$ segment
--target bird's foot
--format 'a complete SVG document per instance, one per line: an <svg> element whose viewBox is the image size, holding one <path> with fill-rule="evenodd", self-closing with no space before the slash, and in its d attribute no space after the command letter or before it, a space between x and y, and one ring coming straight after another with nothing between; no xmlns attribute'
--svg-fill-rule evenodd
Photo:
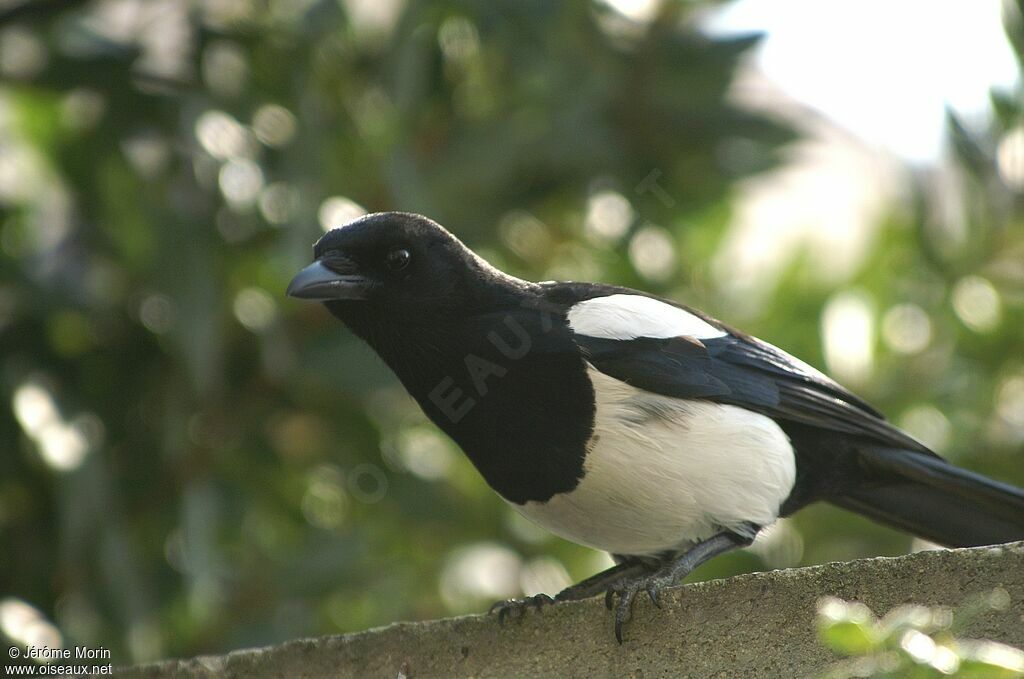
<svg viewBox="0 0 1024 679"><path fill-rule="evenodd" d="M612 583L606 591L605 602L607 608L615 613L615 636L619 643L623 643L622 626L631 619L632 606L637 593L645 591L656 607L661 608L660 594L665 588L679 584L689 573L712 557L751 543L760 527L752 525L742 525L743 530L734 530L724 531L692 545L689 549L663 565L656 571L634 577L625 576Z"/></svg>
<svg viewBox="0 0 1024 679"><path fill-rule="evenodd" d="M557 599L542 593L533 596L516 599L511 599L497 602L491 606L488 613L491 614L497 613L499 623L504 623L505 619L510 617L515 618L519 618L523 616L528 609L532 608L539 611L546 605L552 605L557 603Z"/></svg>
<svg viewBox="0 0 1024 679"><path fill-rule="evenodd" d="M661 608L660 594L662 590L677 583L676 579L670 575L655 573L631 579L624 579L611 585L607 590L605 596L605 604L608 610L614 610L614 626L615 636L619 644L623 643L622 628L632 618L632 606L637 593L646 592L652 602L656 607Z"/></svg>

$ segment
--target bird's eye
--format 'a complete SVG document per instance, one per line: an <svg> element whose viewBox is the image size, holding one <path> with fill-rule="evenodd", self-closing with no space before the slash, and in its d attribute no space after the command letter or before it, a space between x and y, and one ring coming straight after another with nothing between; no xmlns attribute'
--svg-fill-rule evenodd
<svg viewBox="0 0 1024 679"><path fill-rule="evenodd" d="M386 265L393 271L398 271L404 269L408 264L411 258L411 255L409 251L405 249L396 249L389 252L386 257Z"/></svg>

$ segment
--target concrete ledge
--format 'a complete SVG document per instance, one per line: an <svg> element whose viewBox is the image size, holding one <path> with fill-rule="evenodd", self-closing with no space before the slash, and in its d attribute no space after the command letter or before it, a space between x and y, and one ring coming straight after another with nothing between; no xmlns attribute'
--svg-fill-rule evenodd
<svg viewBox="0 0 1024 679"><path fill-rule="evenodd" d="M494 618L481 615L414 623L399 623L361 633L291 641L277 646L121 669L120 677L345 677L526 676L594 676L813 677L837 659L817 641L815 619L817 598L827 595L861 601L880 614L902 603L957 605L997 586L1006 589L1012 600L1009 610L980 614L969 621L962 636L991 639L1024 647L1024 542L1004 546L918 553L898 558L880 558L756 574L684 586L663 594L664 610L655 609L645 597L639 598L622 647L614 641L610 615L599 598L555 606L500 627Z"/></svg>

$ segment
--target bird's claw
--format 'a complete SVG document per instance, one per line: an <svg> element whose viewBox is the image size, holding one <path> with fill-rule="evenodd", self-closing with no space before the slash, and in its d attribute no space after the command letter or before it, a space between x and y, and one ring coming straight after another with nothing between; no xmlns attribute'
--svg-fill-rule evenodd
<svg viewBox="0 0 1024 679"><path fill-rule="evenodd" d="M556 603L556 599L546 594L541 593L533 596L517 599L510 599L497 602L490 607L488 614L492 614L497 612L499 624L503 624L508 617L518 618L523 616L528 608L533 608L538 611L546 605L551 605Z"/></svg>
<svg viewBox="0 0 1024 679"><path fill-rule="evenodd" d="M660 609L663 607L660 601L660 587L649 581L646 588L646 591L653 605Z"/></svg>
<svg viewBox="0 0 1024 679"><path fill-rule="evenodd" d="M662 608L660 594L663 588L672 584L671 578L659 577L656 573L641 577L621 579L610 585L605 593L605 604L609 611L614 611L614 632L618 643L623 644L623 628L632 618L632 608L636 595L640 592L646 592L654 606ZM503 624L507 618L522 618L529 607L540 611L544 606L557 603L562 597L554 597L544 594L538 594L533 596L496 602L489 610L489 614L497 613L499 623Z"/></svg>
<svg viewBox="0 0 1024 679"><path fill-rule="evenodd" d="M652 602L656 607L661 608L660 591L668 584L661 579L654 576L650 576L628 581L621 581L610 586L605 595L605 604L609 611L614 609L614 626L615 636L619 644L623 643L622 629L624 624L630 621L632 614L632 607L636 594L641 591L646 591ZM618 602L614 603L617 596Z"/></svg>

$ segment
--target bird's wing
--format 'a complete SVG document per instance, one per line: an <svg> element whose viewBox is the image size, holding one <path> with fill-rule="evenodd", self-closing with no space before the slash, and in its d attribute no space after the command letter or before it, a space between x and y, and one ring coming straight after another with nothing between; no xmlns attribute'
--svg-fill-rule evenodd
<svg viewBox="0 0 1024 679"><path fill-rule="evenodd" d="M617 294L583 300L570 307L567 317L576 342L590 363L599 371L641 389L678 398L707 400L743 407L777 419L865 437L883 445L929 452L924 446L886 421L878 411L820 372L766 342L741 334L699 313L668 302L641 295Z"/></svg>

